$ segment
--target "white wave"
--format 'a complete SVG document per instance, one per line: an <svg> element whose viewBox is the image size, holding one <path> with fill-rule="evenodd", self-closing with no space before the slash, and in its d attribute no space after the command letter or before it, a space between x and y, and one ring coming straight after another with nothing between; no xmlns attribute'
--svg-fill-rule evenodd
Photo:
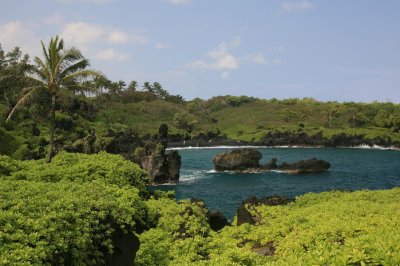
<svg viewBox="0 0 400 266"><path fill-rule="evenodd" d="M275 146L260 146L248 145L245 145L241 146L203 146L205 147L199 146L201 147L197 146L177 147L172 147L165 149L168 150L197 150L216 149L234 149L253 148L255 149L260 148L264 149L283 148L320 148L322 147L302 146L291 145Z"/></svg>
<svg viewBox="0 0 400 266"><path fill-rule="evenodd" d="M353 147L349 147L351 148L358 149L369 149L386 150L398 150L399 152L400 148L392 146L386 147L377 145L373 145L361 144L361 145Z"/></svg>
<svg viewBox="0 0 400 266"><path fill-rule="evenodd" d="M270 172L279 173L285 173L281 170L270 170Z"/></svg>
<svg viewBox="0 0 400 266"><path fill-rule="evenodd" d="M151 185L151 187L158 186L175 186L179 184L177 183L160 183L162 184L157 184Z"/></svg>
<svg viewBox="0 0 400 266"><path fill-rule="evenodd" d="M188 173L180 176L179 182L181 183L188 182L193 182L200 179L205 178L208 172L207 170L198 170L191 173Z"/></svg>
<svg viewBox="0 0 400 266"><path fill-rule="evenodd" d="M165 149L167 150L201 150L224 149L241 149L245 148L264 149L272 149L276 148L283 149L323 149L326 147L320 146L301 146L293 145L271 146L256 146L248 145L246 146L219 146L195 147L191 146L185 147L173 147ZM339 147L336 148L345 148L364 149L368 149L389 150L396 150L400 151L400 148L392 146L386 147L381 146L377 145L373 145L361 144L362 145L351 147L345 147L347 146Z"/></svg>

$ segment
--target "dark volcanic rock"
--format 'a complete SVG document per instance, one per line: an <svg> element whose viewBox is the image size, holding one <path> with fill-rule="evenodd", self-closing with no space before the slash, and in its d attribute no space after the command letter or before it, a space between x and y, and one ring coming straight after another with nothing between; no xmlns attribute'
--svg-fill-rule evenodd
<svg viewBox="0 0 400 266"><path fill-rule="evenodd" d="M230 225L227 219L223 214L222 212L216 211L209 211L207 214L207 216L211 229L215 231L219 231L220 230L226 226Z"/></svg>
<svg viewBox="0 0 400 266"><path fill-rule="evenodd" d="M331 167L330 163L323 160L319 160L315 158L312 158L307 160L303 160L293 163L288 163L284 162L279 166L279 170L280 170L286 173L293 174L315 173L317 173L326 171Z"/></svg>
<svg viewBox="0 0 400 266"><path fill-rule="evenodd" d="M206 208L205 203L203 199L192 198L190 201L191 204L195 204L201 208L205 211L206 211L206 216L208 220L208 222L212 230L217 231L218 231L225 227L225 226L229 226L230 224L227 219L222 212L218 211L211 211Z"/></svg>
<svg viewBox="0 0 400 266"><path fill-rule="evenodd" d="M168 140L167 133L168 135L168 127L164 124L160 127L158 139L149 140L145 143L144 148L144 154L142 154L140 159L142 168L146 170L150 176L153 183L157 184L168 183L175 183L179 182L180 169L181 165L181 157L177 151L170 151L168 154L166 151Z"/></svg>
<svg viewBox="0 0 400 266"><path fill-rule="evenodd" d="M255 252L257 255L264 256L272 256L275 254L275 250L276 250L273 242L271 241L263 245L257 244L251 248L251 251Z"/></svg>
<svg viewBox="0 0 400 266"><path fill-rule="evenodd" d="M179 180L181 164L181 157L178 152L179 151L170 151L168 155L167 154L167 159L168 173L169 179L175 181L173 182L178 182Z"/></svg>
<svg viewBox="0 0 400 266"><path fill-rule="evenodd" d="M251 168L255 168L260 167L259 161L262 157L260 152L254 149L238 149L234 150L220 154L214 156L213 160L215 167L215 171L222 171L226 170L230 171L245 170Z"/></svg>
<svg viewBox="0 0 400 266"><path fill-rule="evenodd" d="M137 251L138 251L140 246L140 242L137 236L131 232L126 234L116 233L112 236L112 240L114 248L112 254L107 254L105 259L107 263L104 265L117 266L130 265L134 265L135 256Z"/></svg>
<svg viewBox="0 0 400 266"><path fill-rule="evenodd" d="M278 165L276 164L277 160L276 158L272 158L268 163L263 166L263 169L268 170L274 170L278 169Z"/></svg>
<svg viewBox="0 0 400 266"><path fill-rule="evenodd" d="M243 201L240 207L238 208L237 213L237 224L238 226L244 223L255 224L257 221L257 217L253 216L249 210L250 209L255 209L252 207L261 205L272 206L285 205L293 201L293 200L290 199L286 197L274 195L275 196L270 196L259 199L256 197L251 197Z"/></svg>

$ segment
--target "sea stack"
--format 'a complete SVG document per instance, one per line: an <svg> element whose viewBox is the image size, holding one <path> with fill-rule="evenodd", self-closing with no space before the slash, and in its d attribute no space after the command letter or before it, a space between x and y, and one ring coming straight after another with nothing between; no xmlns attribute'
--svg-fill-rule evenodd
<svg viewBox="0 0 400 266"><path fill-rule="evenodd" d="M215 155L213 158L213 162L215 166L215 171L244 171L250 169L257 168L261 167L260 166L259 162L262 157L261 153L257 150L253 149L238 149L230 151L224 153Z"/></svg>

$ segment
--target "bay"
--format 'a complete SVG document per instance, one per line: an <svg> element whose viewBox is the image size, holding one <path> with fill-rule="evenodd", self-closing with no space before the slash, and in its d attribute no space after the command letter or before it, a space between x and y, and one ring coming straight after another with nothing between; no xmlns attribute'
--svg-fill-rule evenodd
<svg viewBox="0 0 400 266"><path fill-rule="evenodd" d="M180 183L175 185L161 185L153 187L153 189L170 190L175 190L177 199L198 198L203 199L209 209L222 211L231 220L243 200L251 196L263 197L273 195L287 196L292 198L310 192L320 192L332 190L389 189L400 185L400 151L396 150L362 149L344 148L256 148L262 153L263 157L259 163L263 164L274 157L278 159L278 165L284 161L291 162L314 157L325 160L331 163L331 167L328 172L316 174L296 175L290 175L276 172L253 174L245 174L225 172L215 172L213 168L212 157L217 154L231 149L224 148L186 149L179 150L182 160Z"/></svg>

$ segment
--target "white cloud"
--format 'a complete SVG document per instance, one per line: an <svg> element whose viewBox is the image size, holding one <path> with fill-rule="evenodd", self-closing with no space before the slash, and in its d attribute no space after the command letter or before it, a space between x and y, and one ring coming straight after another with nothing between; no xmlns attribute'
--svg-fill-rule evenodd
<svg viewBox="0 0 400 266"><path fill-rule="evenodd" d="M278 58L276 59L269 60L265 58L263 54L259 53L252 53L254 54L249 54L243 57L241 61L244 62L248 63L252 63L262 65L267 65L265 64L274 65L278 65L283 63L281 59Z"/></svg>
<svg viewBox="0 0 400 266"><path fill-rule="evenodd" d="M231 54L226 50L217 49L209 52L206 55L207 59L197 60L188 65L190 66L190 67L195 69L206 70L223 70L221 71L232 70L237 69L239 66L239 62L234 55Z"/></svg>
<svg viewBox="0 0 400 266"><path fill-rule="evenodd" d="M129 35L126 33L121 31L115 30L111 32L108 37L108 42L112 44L123 44L128 42L129 40Z"/></svg>
<svg viewBox="0 0 400 266"><path fill-rule="evenodd" d="M221 79L225 80L229 78L231 71L239 69L241 65L248 64L254 64L261 65L272 64L270 65L282 64L281 59L267 60L262 53L250 53L246 55L242 56L236 55L230 51L240 47L242 43L242 40L240 36L236 36L232 41L228 42L222 42L218 45L216 49L209 51L205 54L204 58L194 61L186 65L186 69L192 69L204 71L221 71Z"/></svg>
<svg viewBox="0 0 400 266"><path fill-rule="evenodd" d="M306 0L302 0L304 1L288 2L283 2L281 6L282 10L285 12L306 11L304 10L308 10L313 8L313 7L312 3Z"/></svg>
<svg viewBox="0 0 400 266"><path fill-rule="evenodd" d="M190 69L191 68L203 70L219 70L223 71L234 70L239 68L239 61L233 54L229 52L229 48L239 47L241 42L240 36L236 36L231 42L224 42L220 43L216 49L206 53L206 59L197 60L189 64Z"/></svg>
<svg viewBox="0 0 400 266"><path fill-rule="evenodd" d="M23 53L28 53L32 56L39 55L40 40L36 36L33 30L31 30L28 26L23 23L19 21L13 21L0 25L0 38L3 50L7 51L12 49L17 46L20 47Z"/></svg>
<svg viewBox="0 0 400 266"><path fill-rule="evenodd" d="M176 5L183 5L190 4L191 2L191 0L165 0L166 2Z"/></svg>
<svg viewBox="0 0 400 266"><path fill-rule="evenodd" d="M73 22L75 23L70 23L65 26L61 34L65 41L74 45L81 46L85 46L91 43L96 43L100 40L105 37L106 30L102 26L80 22ZM83 47L77 47L81 49Z"/></svg>
<svg viewBox="0 0 400 266"><path fill-rule="evenodd" d="M67 42L78 46L78 48L83 49L87 48L87 45L100 43L119 44L131 43L134 44L143 44L147 43L147 38L140 34L123 32L112 27L111 26L85 23L81 22L73 22L65 25L64 29L61 35L65 40Z"/></svg>
<svg viewBox="0 0 400 266"><path fill-rule="evenodd" d="M121 53L118 52L111 48L103 50L102 50L98 52L95 56L96 59L108 61L116 61L120 62L127 61L131 60L131 56L129 54Z"/></svg>
<svg viewBox="0 0 400 266"><path fill-rule="evenodd" d="M169 45L164 43L158 42L157 44L156 42L155 48L158 49L163 49L170 48L170 46Z"/></svg>

